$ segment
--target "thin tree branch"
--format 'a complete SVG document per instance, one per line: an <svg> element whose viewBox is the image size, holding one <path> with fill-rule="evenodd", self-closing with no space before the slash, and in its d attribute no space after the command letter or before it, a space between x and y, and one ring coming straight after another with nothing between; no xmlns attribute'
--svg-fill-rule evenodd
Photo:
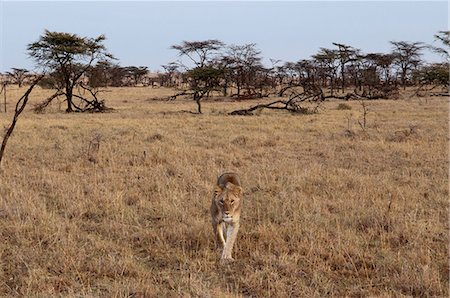
<svg viewBox="0 0 450 298"><path fill-rule="evenodd" d="M17 101L14 114L13 119L3 138L2 144L0 150L0 166L2 160L7 143L7 142L13 131L20 115L23 111L25 107L28 102L29 96L33 89L37 84L44 76L45 75L41 75L36 79L34 81L29 88L21 98Z"/></svg>

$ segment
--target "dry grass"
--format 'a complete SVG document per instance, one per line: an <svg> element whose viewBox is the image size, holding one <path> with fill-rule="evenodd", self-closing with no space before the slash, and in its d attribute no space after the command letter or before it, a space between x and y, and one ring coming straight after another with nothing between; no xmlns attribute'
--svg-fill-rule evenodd
<svg viewBox="0 0 450 298"><path fill-rule="evenodd" d="M193 297L227 297L242 296L265 297L402 295L425 296L448 296L448 99L433 98L426 101L406 98L398 101L374 101L369 103L368 127L363 132L356 121L362 116L359 102L346 102L352 110L338 110L338 102L327 103L321 114L301 116L272 111L251 117L227 116L223 113L250 103L204 103L205 116L176 112L182 110L195 110L194 102L152 102L151 97L170 94L171 90L140 88L121 88L105 94L110 106L117 108L115 112L102 114L66 114L55 110L46 114L24 113L8 145L0 179L0 296L16 296ZM222 265L218 261L220 254L214 248L209 219L209 206L213 183L222 170L235 170L240 173L245 191L245 207L235 252L236 262ZM11 115L0 114L0 127L6 126ZM34 101L48 93L37 89ZM20 91L10 90L10 95L19 95Z"/></svg>

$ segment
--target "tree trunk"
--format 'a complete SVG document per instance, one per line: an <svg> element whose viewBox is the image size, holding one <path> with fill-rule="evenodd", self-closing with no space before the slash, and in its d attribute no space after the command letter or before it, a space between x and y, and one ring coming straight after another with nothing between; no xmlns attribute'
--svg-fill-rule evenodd
<svg viewBox="0 0 450 298"><path fill-rule="evenodd" d="M66 112L68 113L73 112L72 104L73 94L73 89L70 85L70 83L67 83L66 86L66 95L67 107Z"/></svg>
<svg viewBox="0 0 450 298"><path fill-rule="evenodd" d="M407 68L405 67L403 67L402 70L401 78L403 89L406 90L406 82Z"/></svg>
<svg viewBox="0 0 450 298"><path fill-rule="evenodd" d="M198 112L200 114L202 114L201 107L201 96L197 93L199 92L195 92L194 95L194 100L195 100L197 104Z"/></svg>
<svg viewBox="0 0 450 298"><path fill-rule="evenodd" d="M228 93L227 91L228 87L228 81L226 80L223 87L223 96L224 96L226 97Z"/></svg>
<svg viewBox="0 0 450 298"><path fill-rule="evenodd" d="M332 97L334 93L334 83L333 76L331 76L330 79L330 91Z"/></svg>
<svg viewBox="0 0 450 298"><path fill-rule="evenodd" d="M73 112L72 105L72 94L70 90L70 93L66 93L67 108L66 111L68 113Z"/></svg>
<svg viewBox="0 0 450 298"><path fill-rule="evenodd" d="M3 85L2 92L3 90L4 100L4 111L6 114L7 110L7 99L6 94L7 90L6 83L4 83Z"/></svg>

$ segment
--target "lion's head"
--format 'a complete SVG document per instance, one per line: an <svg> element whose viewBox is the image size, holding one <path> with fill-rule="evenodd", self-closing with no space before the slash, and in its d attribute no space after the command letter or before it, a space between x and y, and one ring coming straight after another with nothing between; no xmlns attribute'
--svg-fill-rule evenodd
<svg viewBox="0 0 450 298"><path fill-rule="evenodd" d="M241 187L229 182L223 187L217 186L215 190L215 203L218 209L221 213L223 221L229 223L233 221L233 217L239 217L240 213L241 205L241 200L243 191Z"/></svg>

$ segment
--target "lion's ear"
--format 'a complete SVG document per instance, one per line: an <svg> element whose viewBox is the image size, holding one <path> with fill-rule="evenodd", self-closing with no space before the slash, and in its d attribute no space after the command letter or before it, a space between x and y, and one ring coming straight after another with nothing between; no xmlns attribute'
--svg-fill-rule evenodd
<svg viewBox="0 0 450 298"><path fill-rule="evenodd" d="M214 190L214 195L217 196L221 194L223 190L218 186L216 186Z"/></svg>
<svg viewBox="0 0 450 298"><path fill-rule="evenodd" d="M243 191L242 187L238 186L235 186L233 190L233 192L236 196L241 197L243 193Z"/></svg>

